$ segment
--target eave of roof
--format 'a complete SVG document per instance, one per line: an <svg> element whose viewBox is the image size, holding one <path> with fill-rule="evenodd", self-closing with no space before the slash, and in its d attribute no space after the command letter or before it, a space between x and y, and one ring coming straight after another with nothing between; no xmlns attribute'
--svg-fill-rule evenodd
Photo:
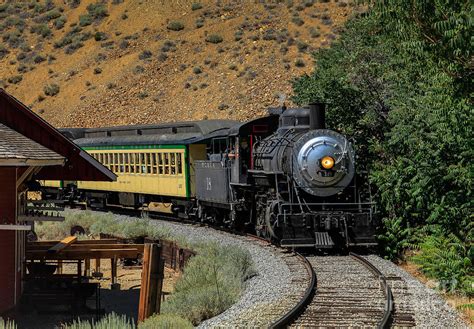
<svg viewBox="0 0 474 329"><path fill-rule="evenodd" d="M21 167L26 166L26 167L31 166L35 167L52 166L60 166L64 165L64 160L46 160L48 159L43 160L21 159L4 159L0 158L0 167L5 166Z"/></svg>
<svg viewBox="0 0 474 329"><path fill-rule="evenodd" d="M39 179L85 180L98 181L112 181L116 180L117 176L80 148L40 117L30 110L23 104L4 90L0 88L0 122L21 134L66 158L66 162L64 166L52 166L44 167L35 177Z"/></svg>
<svg viewBox="0 0 474 329"><path fill-rule="evenodd" d="M64 165L65 161L65 158L57 153L26 137L12 129L0 123L0 166L35 166Z"/></svg>

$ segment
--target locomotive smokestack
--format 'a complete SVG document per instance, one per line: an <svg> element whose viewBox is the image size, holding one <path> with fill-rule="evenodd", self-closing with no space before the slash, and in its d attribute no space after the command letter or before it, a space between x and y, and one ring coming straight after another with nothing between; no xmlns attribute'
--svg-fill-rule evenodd
<svg viewBox="0 0 474 329"><path fill-rule="evenodd" d="M312 103L308 105L308 106L310 110L310 128L311 130L318 129L324 129L326 128L325 121L325 104L323 103Z"/></svg>

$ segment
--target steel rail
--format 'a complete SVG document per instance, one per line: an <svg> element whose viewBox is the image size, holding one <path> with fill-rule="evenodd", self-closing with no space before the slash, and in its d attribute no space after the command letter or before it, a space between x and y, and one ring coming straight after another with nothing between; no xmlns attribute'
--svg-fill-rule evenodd
<svg viewBox="0 0 474 329"><path fill-rule="evenodd" d="M377 328L381 329L390 328L390 321L392 317L394 308L392 307L394 306L393 295L390 287L387 283L386 278L379 270L378 268L373 265L370 261L357 254L350 252L349 255L358 261L369 269L373 274L379 278L384 294L386 298L383 318L378 322Z"/></svg>
<svg viewBox="0 0 474 329"><path fill-rule="evenodd" d="M310 282L306 290L304 295L300 301L288 312L278 320L270 325L269 328L274 329L285 328L295 320L302 312L307 305L311 303L313 297L317 287L317 279L315 271L310 263L305 257L298 253L296 253L298 257L302 260L311 278Z"/></svg>

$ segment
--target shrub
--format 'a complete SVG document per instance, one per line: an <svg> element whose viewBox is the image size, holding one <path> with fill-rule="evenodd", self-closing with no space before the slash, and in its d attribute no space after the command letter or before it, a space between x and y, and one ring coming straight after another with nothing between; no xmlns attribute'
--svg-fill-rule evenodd
<svg viewBox="0 0 474 329"><path fill-rule="evenodd" d="M57 9L52 9L44 14L46 21L51 21L51 20L59 18L61 16L61 12Z"/></svg>
<svg viewBox="0 0 474 329"><path fill-rule="evenodd" d="M236 41L240 41L243 37L243 31L241 30L239 30L235 32L234 35L234 40Z"/></svg>
<svg viewBox="0 0 474 329"><path fill-rule="evenodd" d="M207 42L215 44L220 43L223 41L223 37L221 35L217 34L211 34L207 36L205 40Z"/></svg>
<svg viewBox="0 0 474 329"><path fill-rule="evenodd" d="M202 71L201 67L197 66L193 68L193 73L196 74L201 74L202 72Z"/></svg>
<svg viewBox="0 0 474 329"><path fill-rule="evenodd" d="M320 33L318 29L314 27L311 27L309 31L309 33L312 39L313 38L318 38L320 35Z"/></svg>
<svg viewBox="0 0 474 329"><path fill-rule="evenodd" d="M10 53L8 49L2 44L0 44L0 59L2 59L7 55Z"/></svg>
<svg viewBox="0 0 474 329"><path fill-rule="evenodd" d="M229 105L225 104L226 103L221 103L220 105L219 103L218 109L222 111L223 110L225 110L229 108Z"/></svg>
<svg viewBox="0 0 474 329"><path fill-rule="evenodd" d="M95 57L95 61L98 62L99 62L103 61L107 59L107 55L103 53L98 53Z"/></svg>
<svg viewBox="0 0 474 329"><path fill-rule="evenodd" d="M298 47L299 52L305 52L308 48L308 44L305 43L305 42L298 40L296 44L297 44L297 49Z"/></svg>
<svg viewBox="0 0 474 329"><path fill-rule="evenodd" d="M269 41L272 40L276 40L276 33L274 29L266 29L264 33L262 39L265 40Z"/></svg>
<svg viewBox="0 0 474 329"><path fill-rule="evenodd" d="M422 272L429 277L439 280L439 287L443 290L453 293L454 292L461 291L470 295L474 295L474 288L472 284L473 252L467 244L453 234L448 236L436 235L425 237L419 246L419 253L412 257L412 260L421 267Z"/></svg>
<svg viewBox="0 0 474 329"><path fill-rule="evenodd" d="M24 73L28 71L28 67L24 64L20 64L17 69L18 72L20 73Z"/></svg>
<svg viewBox="0 0 474 329"><path fill-rule="evenodd" d="M75 52L78 49L84 46L84 44L80 41L74 41L65 48L64 52L67 54L71 54Z"/></svg>
<svg viewBox="0 0 474 329"><path fill-rule="evenodd" d="M100 67L96 67L96 69L95 67L93 73L97 75L97 74L101 74L102 73L102 69Z"/></svg>
<svg viewBox="0 0 474 329"><path fill-rule="evenodd" d="M114 47L114 41L112 40L108 41L106 41L101 43L100 45L102 48L113 49Z"/></svg>
<svg viewBox="0 0 474 329"><path fill-rule="evenodd" d="M168 59L168 55L166 53L162 52L158 55L158 60L162 62L166 61Z"/></svg>
<svg viewBox="0 0 474 329"><path fill-rule="evenodd" d="M253 34L255 35L251 35L250 38L252 41L258 41L260 38L261 37L257 34Z"/></svg>
<svg viewBox="0 0 474 329"><path fill-rule="evenodd" d="M142 66L138 65L133 69L133 73L138 74L140 74L144 72L144 68Z"/></svg>
<svg viewBox="0 0 474 329"><path fill-rule="evenodd" d="M17 30L10 32L3 35L3 38L2 36L3 41L8 42L9 46L13 48L16 48L21 44L22 40L21 36L21 32Z"/></svg>
<svg viewBox="0 0 474 329"><path fill-rule="evenodd" d="M295 62L295 66L298 67L304 67L305 65L305 63L303 59L297 59Z"/></svg>
<svg viewBox="0 0 474 329"><path fill-rule="evenodd" d="M0 5L0 13L2 13L6 12L9 8L10 4L8 3L4 3Z"/></svg>
<svg viewBox="0 0 474 329"><path fill-rule="evenodd" d="M58 30L63 28L67 20L65 16L62 16L58 18L54 21L54 25L57 30L58 28Z"/></svg>
<svg viewBox="0 0 474 329"><path fill-rule="evenodd" d="M145 50L141 52L138 57L139 57L140 60L144 60L149 58L152 57L153 54L152 53L150 50Z"/></svg>
<svg viewBox="0 0 474 329"><path fill-rule="evenodd" d="M189 320L185 319L173 314L162 314L160 315L155 315L147 319L143 322L138 325L138 329L154 329L158 328L167 329L189 329L194 328L192 324Z"/></svg>
<svg viewBox="0 0 474 329"><path fill-rule="evenodd" d="M88 14L96 20L100 20L108 16L108 13L105 4L101 2L96 2L98 3L90 4L87 6Z"/></svg>
<svg viewBox="0 0 474 329"><path fill-rule="evenodd" d="M148 97L149 95L146 91L142 91L138 93L138 98L140 99L144 99ZM144 236L148 235L147 234L147 233L146 231Z"/></svg>
<svg viewBox="0 0 474 329"><path fill-rule="evenodd" d="M99 32L99 31L94 34L94 40L97 41L103 41L108 39L108 37L106 33L104 32Z"/></svg>
<svg viewBox="0 0 474 329"><path fill-rule="evenodd" d="M304 20L302 19L298 16L294 16L293 18L292 16L292 21L295 25L300 26L302 26L304 24Z"/></svg>
<svg viewBox="0 0 474 329"><path fill-rule="evenodd" d="M191 7L191 8L193 11L198 10L202 8L202 4L200 3L193 3Z"/></svg>
<svg viewBox="0 0 474 329"><path fill-rule="evenodd" d="M82 27L86 26L91 25L93 21L93 17L92 16L88 14L83 14L85 15L80 15L79 20L79 25Z"/></svg>
<svg viewBox="0 0 474 329"><path fill-rule="evenodd" d="M125 13L124 12L121 16L121 19L124 20L128 19L128 15Z"/></svg>
<svg viewBox="0 0 474 329"><path fill-rule="evenodd" d="M37 54L39 55L34 56L33 59L34 63L38 64L46 60L46 58L41 55Z"/></svg>
<svg viewBox="0 0 474 329"><path fill-rule="evenodd" d="M4 319L0 317L0 328L3 329L17 329L17 326L15 322L9 319L5 320Z"/></svg>
<svg viewBox="0 0 474 329"><path fill-rule="evenodd" d="M73 8L71 9L77 8L80 4L81 0L67 0L67 2L70 8Z"/></svg>
<svg viewBox="0 0 474 329"><path fill-rule="evenodd" d="M326 13L325 13L321 15L321 20L324 25L331 25L332 23L332 21L330 15Z"/></svg>
<svg viewBox="0 0 474 329"><path fill-rule="evenodd" d="M184 24L182 22L178 21L172 21L167 25L167 29L175 31L179 31L184 29Z"/></svg>
<svg viewBox="0 0 474 329"><path fill-rule="evenodd" d="M17 84L22 81L23 78L22 75L17 75L9 77L7 81L12 84Z"/></svg>
<svg viewBox="0 0 474 329"><path fill-rule="evenodd" d="M5 25L8 27L12 27L14 26L22 30L24 30L23 29L25 25L25 21L19 17L15 16L9 16L9 17L5 19Z"/></svg>
<svg viewBox="0 0 474 329"><path fill-rule="evenodd" d="M162 305L163 314L175 314L189 320L195 325L199 324L202 320L209 318L220 313L237 301L243 289L245 280L254 274L252 259L248 252L234 246L226 246L210 243L196 246L197 255L191 258L188 262L181 277L176 284L175 291Z"/></svg>
<svg viewBox="0 0 474 329"><path fill-rule="evenodd" d="M37 25L36 25L31 28L31 32L35 33L42 36L44 39L52 34L52 32L49 27L45 24L39 24Z"/></svg>
<svg viewBox="0 0 474 329"><path fill-rule="evenodd" d="M130 44L129 41L125 40L123 40L119 43L119 47L120 49L124 49L128 48L129 44Z"/></svg>
<svg viewBox="0 0 474 329"><path fill-rule="evenodd" d="M113 89L117 87L118 86L114 83L112 82L108 82L110 83L107 83L107 89Z"/></svg>
<svg viewBox="0 0 474 329"><path fill-rule="evenodd" d="M129 319L124 315L118 315L113 312L108 314L96 322L96 321L92 320L92 322L85 320L75 320L70 324L64 325L63 329L112 329L110 328L119 329L135 329L136 327L131 319Z"/></svg>
<svg viewBox="0 0 474 329"><path fill-rule="evenodd" d="M45 94L45 95L50 96L54 96L58 94L60 90L60 89L59 85L52 83L54 84L51 84L44 86L43 90Z"/></svg>
<svg viewBox="0 0 474 329"><path fill-rule="evenodd" d="M197 19L195 23L196 27L196 28L200 28L204 26L204 20L202 18L198 18L200 19Z"/></svg>
<svg viewBox="0 0 474 329"><path fill-rule="evenodd" d="M175 43L169 40L166 40L161 48L162 53L163 52L174 51L176 50L176 46Z"/></svg>

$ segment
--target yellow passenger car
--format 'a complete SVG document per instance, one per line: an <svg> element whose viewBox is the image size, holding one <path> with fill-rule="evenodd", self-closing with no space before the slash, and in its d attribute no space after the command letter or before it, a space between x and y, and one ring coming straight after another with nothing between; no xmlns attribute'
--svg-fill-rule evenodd
<svg viewBox="0 0 474 329"><path fill-rule="evenodd" d="M115 204L131 206L154 203L169 206L185 205L186 201L195 196L194 161L207 159L207 150L210 146L210 138L224 136L228 130L236 122L227 120L209 120L203 121L141 126L127 126L86 129L64 129L62 132L88 153L118 176L117 181L113 182L97 182L89 181L67 182L49 181L43 182L46 192L65 190L72 185L77 192L74 197L106 204Z"/></svg>

